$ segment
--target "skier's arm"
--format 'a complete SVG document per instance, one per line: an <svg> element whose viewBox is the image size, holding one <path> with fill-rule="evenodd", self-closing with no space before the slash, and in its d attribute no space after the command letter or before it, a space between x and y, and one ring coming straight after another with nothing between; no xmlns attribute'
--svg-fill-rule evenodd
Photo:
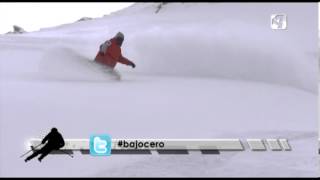
<svg viewBox="0 0 320 180"><path fill-rule="evenodd" d="M61 137L60 148L64 146L65 145L65 141L64 141L63 137Z"/></svg>
<svg viewBox="0 0 320 180"><path fill-rule="evenodd" d="M135 68L135 64L131 61L121 55L120 56L118 60L119 63L120 61L120 63L132 66L134 68Z"/></svg>
<svg viewBox="0 0 320 180"><path fill-rule="evenodd" d="M41 143L43 144L47 143L46 142L49 138L51 134L52 133L50 133L46 135L43 139Z"/></svg>

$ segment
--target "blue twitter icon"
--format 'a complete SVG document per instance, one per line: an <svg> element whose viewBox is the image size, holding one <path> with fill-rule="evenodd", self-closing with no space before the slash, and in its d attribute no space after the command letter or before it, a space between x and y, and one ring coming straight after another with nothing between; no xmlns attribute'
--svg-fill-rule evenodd
<svg viewBox="0 0 320 180"><path fill-rule="evenodd" d="M112 143L111 138L109 135L103 134L105 135L94 135L90 136L90 154L93 156L110 156L111 154L111 147Z"/></svg>

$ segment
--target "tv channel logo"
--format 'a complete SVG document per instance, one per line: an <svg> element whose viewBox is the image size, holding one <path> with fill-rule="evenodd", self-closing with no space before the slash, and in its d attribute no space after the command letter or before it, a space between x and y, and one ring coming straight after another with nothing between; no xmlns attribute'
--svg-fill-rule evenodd
<svg viewBox="0 0 320 180"><path fill-rule="evenodd" d="M278 30L286 30L287 28L287 15L283 13L281 14L272 14L271 17L271 29Z"/></svg>
<svg viewBox="0 0 320 180"><path fill-rule="evenodd" d="M111 154L112 141L110 136L106 134L102 134L104 135L91 135L90 138L90 146L89 144L90 150L90 154L93 156L110 156Z"/></svg>

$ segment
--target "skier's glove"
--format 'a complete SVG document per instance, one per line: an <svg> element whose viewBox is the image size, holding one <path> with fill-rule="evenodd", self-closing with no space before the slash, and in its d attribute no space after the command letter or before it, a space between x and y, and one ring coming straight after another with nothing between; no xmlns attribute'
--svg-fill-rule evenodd
<svg viewBox="0 0 320 180"><path fill-rule="evenodd" d="M133 68L135 68L137 66L133 63L132 62L130 66Z"/></svg>

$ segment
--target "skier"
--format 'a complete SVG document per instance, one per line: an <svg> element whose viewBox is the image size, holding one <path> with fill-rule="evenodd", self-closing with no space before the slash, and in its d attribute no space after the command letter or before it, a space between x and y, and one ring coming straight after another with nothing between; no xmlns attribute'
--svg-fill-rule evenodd
<svg viewBox="0 0 320 180"><path fill-rule="evenodd" d="M58 150L64 146L65 144L64 140L62 136L58 131L57 128L52 128L50 133L45 136L41 143L46 145L39 150L36 150L33 154L26 158L25 161L26 162L41 154L41 156L37 159L41 162L43 158L47 156L50 152L54 150ZM44 143L48 142L47 143L47 144Z"/></svg>
<svg viewBox="0 0 320 180"><path fill-rule="evenodd" d="M116 76L120 76L114 70L114 68L118 62L127 65L132 66L130 67L135 68L136 65L131 61L124 57L121 52L121 47L124 40L124 36L122 32L118 32L114 37L101 44L98 52L95 58L95 62L107 66L109 70L113 72Z"/></svg>

